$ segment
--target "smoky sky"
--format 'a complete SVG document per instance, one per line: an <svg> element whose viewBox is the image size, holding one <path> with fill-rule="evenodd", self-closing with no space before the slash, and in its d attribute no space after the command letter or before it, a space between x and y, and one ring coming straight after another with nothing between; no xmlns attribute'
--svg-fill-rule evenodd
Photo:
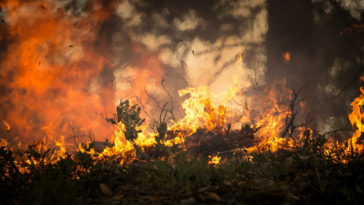
<svg viewBox="0 0 364 205"><path fill-rule="evenodd" d="M95 40L87 48L95 51L97 55L109 61L98 74L87 79L88 89L84 92L94 92L101 96L102 105L112 107L122 98L136 97L136 102L141 104L147 116L155 122L163 104L168 103L171 118L179 118L184 114L179 104L184 100L178 94L178 90L187 87L207 86L214 92L226 91L233 83L234 76L238 79L242 89L246 92L259 88L263 89L272 87L276 81L287 80L287 86L293 89L305 88L301 97L310 108L310 114L318 119L315 126L325 130L337 126L349 126L345 117L349 111L349 105L353 98L358 95L359 77L363 75L364 33L362 29L350 28L354 25L363 25L363 1L277 0L197 0L174 1L154 0L142 0L116 1L108 0L97 2L96 7L102 7L107 15L98 27L91 28L87 31L95 34ZM90 14L92 1L84 0L58 0L56 5L65 10L76 21ZM9 35L9 26L13 23L7 19L6 7L0 9L0 36L0 61L10 51L8 45L17 41L16 36ZM15 108L8 92L24 92L12 88L8 85L12 80L12 70L1 74L1 118L6 119L7 111ZM283 56L286 51L292 56L290 62L285 62ZM71 43L67 45L71 49L76 50L78 46ZM241 54L242 61L236 62Z"/></svg>
<svg viewBox="0 0 364 205"><path fill-rule="evenodd" d="M105 30L110 41L114 43L117 56L116 61L125 66L130 53L126 45L128 41L140 42L146 49L158 55L163 64L164 75L163 79L165 84L169 89L178 105L180 101L176 91L185 87L196 87L202 85L207 85L216 92L226 90L231 84L233 76L238 75L240 80L244 87L259 86L268 86L279 80L286 79L289 87L297 90L301 87L305 87L302 98L307 101L314 116L319 116L321 124L331 124L324 122L330 119L336 122L332 126L341 126L348 120L344 118L349 111L350 102L358 94L359 78L363 73L363 30L344 30L353 25L363 25L362 17L364 6L362 1L338 1L300 0L236 1L223 0L209 1L159 1L125 1L118 5L115 15L105 23ZM235 63L237 53L242 53L243 59L240 71ZM292 57L290 62L284 62L282 56L283 52L290 52Z"/></svg>

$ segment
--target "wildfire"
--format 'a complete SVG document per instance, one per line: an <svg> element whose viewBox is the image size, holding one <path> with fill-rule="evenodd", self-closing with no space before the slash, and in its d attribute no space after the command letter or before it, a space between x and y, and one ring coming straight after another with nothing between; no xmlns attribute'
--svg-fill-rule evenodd
<svg viewBox="0 0 364 205"><path fill-rule="evenodd" d="M7 131L18 129L19 134L44 136L41 141L29 147L38 152L45 153L51 149L55 149L44 162L53 163L66 156L66 148L71 147L65 139L74 125L81 132L93 130L89 137L97 136L99 140L112 136L111 143L99 151L84 148L80 142L75 142L81 152L87 152L98 158L113 156L122 156L121 164L136 157L136 147L145 148L155 145L157 133L151 131L148 125L141 125L135 141L128 140L125 135L127 123L115 122L113 134L103 118L96 115L113 106L112 102L121 96L132 96L122 91L113 93L112 88L99 86L107 83L98 77L114 64L109 60L111 52L107 45L102 46L101 51L97 51L92 46L98 37L92 30L100 28L104 20L110 17L103 5L97 1L90 3L88 15L75 18L64 10L56 1L31 1L5 0L0 6L5 7L5 18L8 23L11 36L16 40L9 44L9 53L1 64L4 70L1 74L1 79L6 79L10 76L15 79L7 84L12 91L7 96L15 106L7 114L2 122ZM275 152L281 149L288 149L295 146L297 140L302 140L305 131L313 132L308 128L297 128L298 136L291 133L282 136L287 126L287 120L295 115L288 105L293 92L286 88L284 81L278 90L264 90L264 95L246 96L246 104L233 103L242 99L242 88L236 78L234 85L226 92L217 94L211 92L208 86L192 87L185 88L178 91L179 96L189 96L181 105L186 114L181 119L167 122L169 138L160 142L167 146L183 144L185 139L201 128L215 134L228 135L232 124L246 125L255 131L254 135L255 145L245 148L249 153L269 150ZM141 45L133 44L131 51L139 57L135 66L126 68L134 77L129 87L139 102L145 103L149 97L145 91L149 84L155 86L163 77L161 64L155 55L144 51ZM346 142L348 146L334 142L326 147L328 154L333 146L345 147L346 153L354 152L362 153L364 148L362 141L364 130L363 119L364 89L360 87L361 95L351 103L353 111L349 115L349 119L356 132ZM220 164L221 156L210 156L209 164ZM287 51L283 55L284 62L291 62L291 53ZM243 53L236 54L236 62L243 62ZM30 158L26 162L30 164L39 164L39 160ZM7 141L1 138L0 145L8 145ZM298 103L302 108L305 103ZM20 141L18 147L22 147Z"/></svg>
<svg viewBox="0 0 364 205"><path fill-rule="evenodd" d="M184 130L183 134L176 135L174 139L162 142L169 147L174 144L180 144L184 142L184 138L194 133L199 128L204 128L207 130L214 130L221 131L226 125L226 116L229 107L223 106L214 106L210 98L212 95L207 87L201 87L196 89L192 88L184 89L180 91L181 95L189 94L190 96L182 105L187 115L179 121L170 126L170 130ZM282 104L278 101L277 93L273 91L267 91L266 95L264 112L255 118L255 125L258 129L255 135L256 145L244 148L249 152L257 152L270 150L274 152L280 149L289 149L296 145L292 135L283 137L281 135L285 128L286 124L286 119L292 114L287 105ZM156 144L155 133L149 132L146 126L142 127L143 132L139 133L138 136L133 143L125 138L126 126L121 122L116 124L112 142L113 146L106 146L103 151L98 153L93 149L87 151L79 144L79 150L83 152L87 152L98 158L114 156L118 156L122 158L121 163L127 163L133 161L136 157L135 145L144 148ZM361 87L361 95L352 102L353 111L349 115L350 122L356 130L352 137L347 140L346 153L354 152L361 153L364 145L360 143L363 131L363 121L364 89ZM47 133L47 137L43 138L42 142L37 144L34 149L39 152L43 152L52 147L56 149L48 159L43 162L53 163L66 156L66 145L63 137L59 138L53 138L52 126L51 124L43 128ZM305 136L312 137L312 130L308 129L298 129L299 137L295 140L302 140ZM209 164L218 165L221 161L221 156L210 156ZM334 142L330 142L332 143L325 146L325 151L329 156L331 151L335 146ZM233 97L231 90L225 96L224 102ZM27 163L37 165L38 162L32 161L30 158ZM287 88L284 95L289 96L290 92ZM310 134L305 134L306 130L310 130ZM240 119L246 119L242 115ZM336 145L335 147L344 145Z"/></svg>

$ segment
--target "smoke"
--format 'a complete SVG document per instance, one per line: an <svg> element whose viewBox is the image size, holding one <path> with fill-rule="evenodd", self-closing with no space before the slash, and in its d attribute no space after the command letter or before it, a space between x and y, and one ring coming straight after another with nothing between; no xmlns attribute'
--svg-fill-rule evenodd
<svg viewBox="0 0 364 205"><path fill-rule="evenodd" d="M341 7L350 12L351 16L358 20L361 20L362 16L362 13L364 9L364 2L359 0L337 0L338 3L340 3Z"/></svg>
<svg viewBox="0 0 364 205"><path fill-rule="evenodd" d="M268 2L269 29L267 35L267 57L268 55L266 79L272 82L283 77L287 79L288 86L297 90L304 85L304 90L301 95L309 107L311 116L315 118L312 124L313 129L318 129L322 132L329 131L336 128L350 127L349 122L346 116L350 111L350 103L359 93L359 77L363 75L362 69L363 63L360 59L363 58L362 51L363 47L362 32L358 29L353 29L354 26L363 24L361 18L352 15L352 10L340 3L344 1L329 1L294 0L278 1L272 0ZM282 59L282 53L290 52L290 61L285 63ZM356 2L354 1L345 1L346 2Z"/></svg>

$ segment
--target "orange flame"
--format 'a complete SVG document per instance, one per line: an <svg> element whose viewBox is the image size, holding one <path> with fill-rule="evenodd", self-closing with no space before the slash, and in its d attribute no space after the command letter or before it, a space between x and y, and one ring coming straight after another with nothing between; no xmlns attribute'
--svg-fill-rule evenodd
<svg viewBox="0 0 364 205"><path fill-rule="evenodd" d="M9 123L7 121L3 120L2 121L2 122L6 128L7 131L10 131L11 127Z"/></svg>
<svg viewBox="0 0 364 205"><path fill-rule="evenodd" d="M97 37L93 29L97 30L109 15L99 3L95 1L89 5L90 13L83 17L74 17L60 6L58 1L29 1L5 0L0 6L4 8L5 20L8 25L10 34L13 39L9 44L6 59L1 63L3 79L9 79L10 75L12 80L6 83L11 88L11 93L3 97L11 100L11 107L4 118L11 124L18 135L26 138L44 135L40 128L51 123L57 136L61 136L65 134L69 134L74 126L81 131L86 132L92 130L97 137L104 138L112 131L100 114L113 107L111 103L108 108L104 102L113 102L113 95L99 87L98 78L99 74L110 65L109 59L110 55L107 49L97 51L92 47Z"/></svg>
<svg viewBox="0 0 364 205"><path fill-rule="evenodd" d="M256 121L255 126L259 128L258 133L257 131L256 136L257 144L254 146L246 149L251 152L256 151L265 151L270 150L274 152L286 145L294 143L288 138L284 138L280 135L285 127L285 120L291 113L287 105L278 101L278 93L273 90L269 90L264 98L263 109L260 114L256 117L254 121ZM286 97L291 96L291 91L285 87L285 82L282 82L281 89L282 89L280 94Z"/></svg>
<svg viewBox="0 0 364 205"><path fill-rule="evenodd" d="M99 79L100 73L112 66L110 50L105 42L100 51L96 51L92 46L98 36L91 30L97 30L110 15L98 0L89 5L90 10L88 15L75 18L64 10L56 1L31 1L21 2L17 0L5 0L0 6L5 8L5 19L9 26L9 32L15 40L9 46L9 51L2 65L1 79L6 79L10 76L14 79L7 84L12 91L7 96L14 105L14 109L9 110L3 122L7 130L11 128L9 123L24 136L36 133L40 136L47 135L34 147L40 152L52 147L58 149L47 160L51 162L56 161L65 156L67 144L65 138L73 125L84 131L93 130L98 139L113 136L113 146L105 148L102 152L97 154L92 148L89 152L100 157L129 154L135 157L136 153L133 144L124 138L125 125L120 123L116 126L113 134L103 118L97 114L113 108L114 98L136 96L141 104L146 103L148 97L145 90L148 85L156 86L160 82L162 74L162 66L158 59L153 53L145 52L142 46L136 43L132 47L132 51L138 58L132 69L134 73L131 85L132 94L114 93L107 88L100 87ZM229 106L229 100L241 97L241 87L236 82L233 87L225 93L217 94L212 93L207 86L183 89L178 92L180 96L191 95L181 104L186 114L183 118L175 122L170 122L170 130L175 131L181 130L185 132L172 139L163 143L168 146L184 142L184 138L200 128L221 131L230 118L240 119L240 123L248 123L259 128L256 133L256 145L247 148L248 152L269 150L274 152L280 149L294 146L293 136L282 137L281 134L285 127L285 119L293 114L287 105L279 101L280 96L284 96L290 100L291 92L282 85L280 93L272 90L265 91L266 96L251 100L247 106L234 113L233 106ZM352 102L353 111L349 115L350 123L357 129L348 141L347 151L363 152L363 146L360 139L364 132L363 121L364 89L361 87L361 95ZM134 144L142 147L155 145L155 133L149 132L147 126L143 126ZM222 157L212 156L209 164L219 164ZM288 51L283 54L283 60L288 63L291 59L291 55ZM242 52L236 56L236 62L243 62ZM254 114L250 107L258 107L261 114ZM0 144L8 144L2 138ZM79 150L85 151L79 143Z"/></svg>
<svg viewBox="0 0 364 205"><path fill-rule="evenodd" d="M290 52L286 51L288 52L284 52L283 55L284 62L289 62L291 60L291 56Z"/></svg>
<svg viewBox="0 0 364 205"><path fill-rule="evenodd" d="M239 90L239 86L236 80L234 80L235 82L233 86L229 90L224 93L218 94L213 94L207 86L203 86L196 88L186 88L179 91L179 95L182 96L189 94L191 96L182 103L182 107L185 111L185 116L177 122L173 122L173 124L171 127L172 130L190 130L189 134L193 133L199 128L205 128L211 130L217 128L222 128L225 122L225 119L228 114L226 109L226 105L228 101L236 97ZM220 106L216 106L212 104L212 99L219 101Z"/></svg>
<svg viewBox="0 0 364 205"><path fill-rule="evenodd" d="M363 142L359 142L364 140L359 138L364 134L364 109L363 111L364 105L364 91L363 87L360 88L361 94L359 97L355 98L353 102L351 104L352 108L352 112L349 115L349 119L352 125L356 129L354 133L350 139L348 141L348 145L347 151L352 151L361 153L364 149L364 144Z"/></svg>

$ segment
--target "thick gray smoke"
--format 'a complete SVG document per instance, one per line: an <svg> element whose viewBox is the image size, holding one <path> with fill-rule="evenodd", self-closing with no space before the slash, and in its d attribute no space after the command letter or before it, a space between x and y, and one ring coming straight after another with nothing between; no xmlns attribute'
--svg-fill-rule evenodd
<svg viewBox="0 0 364 205"><path fill-rule="evenodd" d="M242 1L217 0L208 2L202 1L165 2L161 1L125 1L118 6L116 15L123 27L112 35L113 45L119 45L118 51L128 49L123 42L127 38L141 44L143 48L156 55L163 64L163 82L177 105L182 101L177 94L178 90L185 87L197 87L205 84L214 92L222 92L232 86L233 78L237 77L244 90L258 86L269 86L283 79L287 79L287 86L296 90L304 86L301 97L309 108L310 113L304 113L313 119L313 127L326 131L338 127L348 126L347 115L350 110L350 102L358 94L359 78L363 74L361 70L363 66L363 33L359 30L349 30L352 25L362 24L363 3L354 0L350 1L287 0L283 1L274 0ZM120 77L133 70L133 66L126 64L121 52L119 60L120 66L116 68L115 78L119 90L128 84L121 83ZM145 89L162 103L170 100L159 87ZM285 61L283 55L287 51L290 55L289 62ZM243 60L237 65L236 61L240 54ZM176 113L181 113L179 107L175 106Z"/></svg>

